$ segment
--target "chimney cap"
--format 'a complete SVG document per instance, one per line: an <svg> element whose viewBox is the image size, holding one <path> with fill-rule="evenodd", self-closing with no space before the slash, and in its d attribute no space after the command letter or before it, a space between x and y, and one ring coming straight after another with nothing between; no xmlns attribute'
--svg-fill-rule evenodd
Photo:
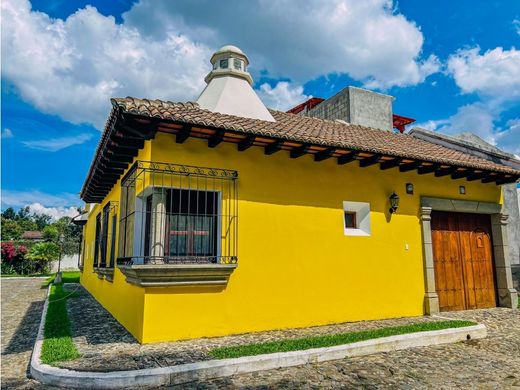
<svg viewBox="0 0 520 390"><path fill-rule="evenodd" d="M245 53L239 48L233 45L225 45L215 52L212 56L210 60L210 61L213 65L217 59L217 57L220 57L227 54L230 55L235 55L241 57L245 60L246 64L246 66L249 65L249 60Z"/></svg>

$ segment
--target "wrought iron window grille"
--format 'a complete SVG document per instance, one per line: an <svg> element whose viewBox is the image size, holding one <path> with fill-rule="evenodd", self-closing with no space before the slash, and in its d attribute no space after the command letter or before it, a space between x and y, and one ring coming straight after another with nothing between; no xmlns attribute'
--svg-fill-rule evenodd
<svg viewBox="0 0 520 390"><path fill-rule="evenodd" d="M104 206L102 211L98 215L96 219L96 235L95 259L94 263L96 268L113 268L115 264L115 256L116 247L115 243L117 224L117 213L119 202L117 201L110 201Z"/></svg>
<svg viewBox="0 0 520 390"><path fill-rule="evenodd" d="M137 161L123 178L121 183L121 202L118 260L118 264L181 264L236 263L238 246L238 190L237 186L238 172L230 170L145 161Z"/></svg>

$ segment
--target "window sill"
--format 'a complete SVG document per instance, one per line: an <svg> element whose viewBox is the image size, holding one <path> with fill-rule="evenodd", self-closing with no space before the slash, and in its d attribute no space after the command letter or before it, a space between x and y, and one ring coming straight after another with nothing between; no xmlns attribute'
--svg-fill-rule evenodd
<svg viewBox="0 0 520 390"><path fill-rule="evenodd" d="M237 266L237 264L148 264L146 265L118 265L118 267L125 276L128 283L143 287L160 287L183 286L211 286L226 285L231 274Z"/></svg>
<svg viewBox="0 0 520 390"><path fill-rule="evenodd" d="M94 267L94 272L97 273L98 278L102 280L104 279L110 282L113 282L114 268L98 267Z"/></svg>

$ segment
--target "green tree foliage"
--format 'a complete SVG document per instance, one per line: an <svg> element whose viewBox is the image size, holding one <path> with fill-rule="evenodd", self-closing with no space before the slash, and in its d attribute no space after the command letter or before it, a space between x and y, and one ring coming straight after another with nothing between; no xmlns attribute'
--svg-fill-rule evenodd
<svg viewBox="0 0 520 390"><path fill-rule="evenodd" d="M15 211L14 210L12 207L9 207L2 213L2 217L6 219L13 220L15 219L16 215Z"/></svg>
<svg viewBox="0 0 520 390"><path fill-rule="evenodd" d="M44 227L43 232L43 236L44 240L53 242L57 243L58 242L60 233L58 227L53 224L54 225L49 225Z"/></svg>
<svg viewBox="0 0 520 390"><path fill-rule="evenodd" d="M41 260L48 262L55 261L59 259L60 253L60 249L59 245L53 242L40 242L32 247L27 254L26 257L27 258L34 261Z"/></svg>
<svg viewBox="0 0 520 390"><path fill-rule="evenodd" d="M24 231L17 221L10 219L6 219L2 214L1 223L1 240L19 240Z"/></svg>
<svg viewBox="0 0 520 390"><path fill-rule="evenodd" d="M37 226L37 230L42 231L45 227L46 226L50 224L52 220L52 217L48 215L43 214L39 215L33 214L32 217L33 221L35 222Z"/></svg>

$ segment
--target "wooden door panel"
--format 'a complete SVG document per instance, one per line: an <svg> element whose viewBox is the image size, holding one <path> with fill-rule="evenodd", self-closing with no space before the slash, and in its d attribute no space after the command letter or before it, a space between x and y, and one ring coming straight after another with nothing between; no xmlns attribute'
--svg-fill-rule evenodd
<svg viewBox="0 0 520 390"><path fill-rule="evenodd" d="M492 246L490 222L489 216L485 215L458 213L432 212L432 239L437 292L439 296L439 304L442 311L495 307L496 301L495 279L492 252Z"/></svg>
<svg viewBox="0 0 520 390"><path fill-rule="evenodd" d="M432 238L434 257L434 261L436 280L436 289L439 296L439 301L441 306L441 310L447 311L464 309L465 294L462 276L462 265L459 254L460 250L458 235L456 218L446 212L441 215L432 217Z"/></svg>

